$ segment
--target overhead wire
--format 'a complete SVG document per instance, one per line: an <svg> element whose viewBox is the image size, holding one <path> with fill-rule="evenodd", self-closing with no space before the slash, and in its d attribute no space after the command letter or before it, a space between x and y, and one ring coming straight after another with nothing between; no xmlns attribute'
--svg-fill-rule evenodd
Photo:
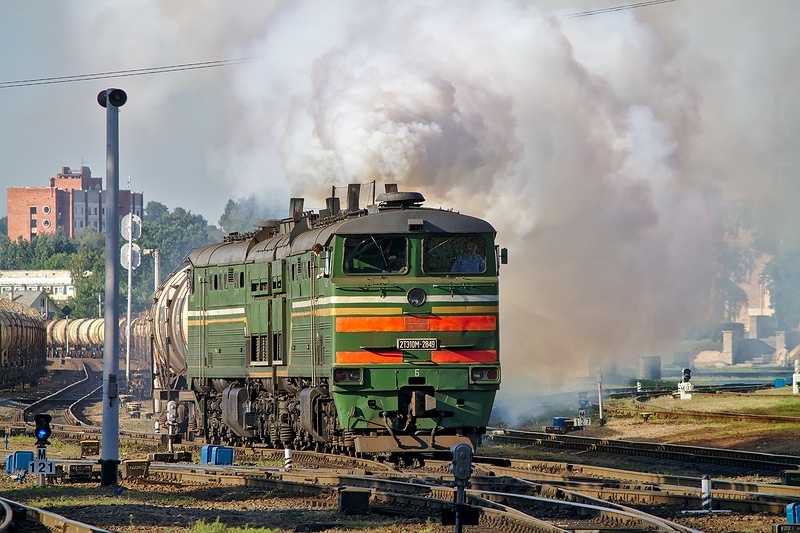
<svg viewBox="0 0 800 533"><path fill-rule="evenodd" d="M610 7L591 10L559 16L558 18L576 18L596 15L633 9L643 7L651 6L666 3L674 2L676 0L648 0L641 2Z"/></svg>
<svg viewBox="0 0 800 533"><path fill-rule="evenodd" d="M102 72L87 74L38 78L0 82L0 89L7 88L54 84L87 81L120 77L125 77L164 73L203 69L214 68L241 64L251 60L253 58L237 58L231 59L179 64L163 66Z"/></svg>
<svg viewBox="0 0 800 533"><path fill-rule="evenodd" d="M175 72L231 66L248 62L253 58L241 58L199 62L144 68L110 71L86 74L26 79L0 82L0 89L88 81L121 77L127 77ZM648 0L640 2L591 10L556 17L563 19L585 17L673 2L676 0Z"/></svg>

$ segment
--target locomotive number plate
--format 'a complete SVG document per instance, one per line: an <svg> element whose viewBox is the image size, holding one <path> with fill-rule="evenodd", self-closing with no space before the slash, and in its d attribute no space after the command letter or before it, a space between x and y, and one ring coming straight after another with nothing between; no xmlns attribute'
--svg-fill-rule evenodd
<svg viewBox="0 0 800 533"><path fill-rule="evenodd" d="M434 350L438 348L438 339L397 339L397 349L404 350Z"/></svg>

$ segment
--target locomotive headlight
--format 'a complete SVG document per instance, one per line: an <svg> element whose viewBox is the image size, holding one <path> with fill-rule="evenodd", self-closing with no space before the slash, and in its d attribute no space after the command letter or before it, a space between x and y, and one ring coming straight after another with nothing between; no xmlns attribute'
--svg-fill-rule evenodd
<svg viewBox="0 0 800 533"><path fill-rule="evenodd" d="M338 368L334 370L333 377L335 383L348 384L360 384L362 381L362 369L358 368Z"/></svg>
<svg viewBox="0 0 800 533"><path fill-rule="evenodd" d="M419 307L425 304L427 296L424 290L420 288L411 288L407 293L407 300L411 305L415 307Z"/></svg>
<svg viewBox="0 0 800 533"><path fill-rule="evenodd" d="M470 372L470 378L472 382L495 382L499 380L499 369L496 367L473 367Z"/></svg>

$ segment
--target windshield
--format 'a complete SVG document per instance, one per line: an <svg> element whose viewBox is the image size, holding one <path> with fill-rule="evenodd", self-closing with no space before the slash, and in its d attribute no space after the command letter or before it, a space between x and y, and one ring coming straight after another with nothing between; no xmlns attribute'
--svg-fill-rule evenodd
<svg viewBox="0 0 800 533"><path fill-rule="evenodd" d="M363 235L365 236L349 237L344 240L344 250L345 254L343 267L343 271L348 274L400 273L408 270L407 248L408 242L405 237L382 235Z"/></svg>
<svg viewBox="0 0 800 533"><path fill-rule="evenodd" d="M484 273L486 269L486 243L480 235L472 234L459 234L427 237L423 241L423 271L428 274L459 273Z"/></svg>

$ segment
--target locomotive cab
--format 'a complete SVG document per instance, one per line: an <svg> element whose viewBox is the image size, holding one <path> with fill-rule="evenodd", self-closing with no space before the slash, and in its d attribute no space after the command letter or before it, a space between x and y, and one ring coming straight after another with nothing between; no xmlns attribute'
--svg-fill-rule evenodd
<svg viewBox="0 0 800 533"><path fill-rule="evenodd" d="M369 453L390 450L397 453L413 450L427 452L448 451L451 446L465 441L475 448L487 423L500 379L496 256L487 252L494 249L494 232L485 222L448 211L411 210L406 207L391 213L391 220L383 220L381 227L363 224L370 232L358 232L358 220L339 229L333 239L333 294L328 311L333 317L333 382L331 388L341 425L354 434L355 451Z"/></svg>

